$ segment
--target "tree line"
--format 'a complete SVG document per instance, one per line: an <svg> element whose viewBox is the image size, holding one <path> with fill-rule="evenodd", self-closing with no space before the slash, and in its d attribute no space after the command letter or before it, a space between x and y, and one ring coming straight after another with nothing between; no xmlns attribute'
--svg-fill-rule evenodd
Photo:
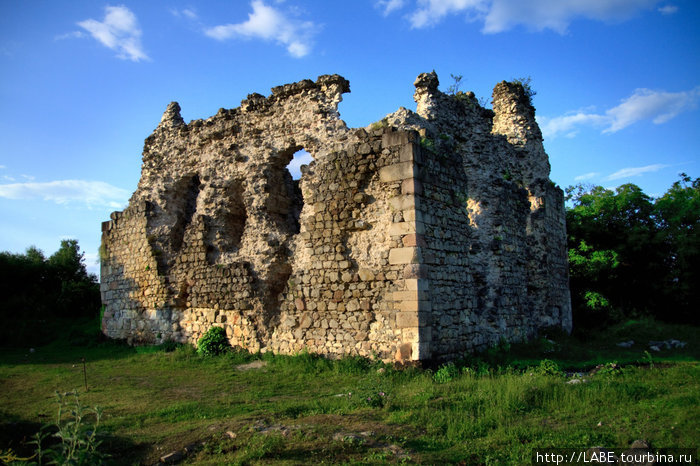
<svg viewBox="0 0 700 466"><path fill-rule="evenodd" d="M53 338L57 321L64 321L87 317L95 317L100 309L101 301L97 277L87 272L84 262L84 254L80 250L77 239L61 240L60 248L47 259L42 251L33 246L28 248L24 254L0 252L0 317L2 321L0 328L0 346L13 346L19 343L23 346L41 344Z"/></svg>
<svg viewBox="0 0 700 466"><path fill-rule="evenodd" d="M596 186L575 186L567 188L567 200L570 204L566 211L570 280L575 327L590 328L641 316L651 316L664 321L698 324L700 304L700 179L682 174L664 195L655 199L646 194L635 184L624 184L614 190Z"/></svg>

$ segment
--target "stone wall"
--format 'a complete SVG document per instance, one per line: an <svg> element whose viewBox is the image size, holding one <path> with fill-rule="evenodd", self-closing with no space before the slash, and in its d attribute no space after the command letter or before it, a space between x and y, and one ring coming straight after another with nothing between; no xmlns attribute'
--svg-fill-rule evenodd
<svg viewBox="0 0 700 466"><path fill-rule="evenodd" d="M334 356L350 354L403 360L453 357L497 343L500 339L517 340L534 336L541 327L556 326L571 329L562 191L549 181L549 165L531 105L521 85L502 82L494 89L493 111L482 108L471 93L453 96L440 93L435 73L420 75L416 82L417 113L402 108L366 129L348 129L336 109L349 84L336 74L274 88L268 98L253 93L235 110L222 109L213 117L184 124L177 103L170 103L155 133L145 140L141 181L127 208L103 224L102 294L105 307L103 330L109 336L137 343L169 341L195 342L212 325L224 326L232 344L255 350L293 353L303 350ZM315 160L302 168L302 179L294 181L286 168L294 153L303 147Z"/></svg>

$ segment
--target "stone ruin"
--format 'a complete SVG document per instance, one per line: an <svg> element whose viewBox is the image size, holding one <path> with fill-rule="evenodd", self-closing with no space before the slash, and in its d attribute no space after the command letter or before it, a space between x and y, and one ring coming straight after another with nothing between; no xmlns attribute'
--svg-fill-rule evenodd
<svg viewBox="0 0 700 466"><path fill-rule="evenodd" d="M273 88L269 97L251 93L238 109L222 109L208 119L184 123L177 102L170 103L155 131L145 140L141 179L126 209L102 224L101 292L104 305L103 333L136 344L171 341L195 343L211 326L223 326L232 345L251 350L290 354L306 350L332 357L356 355L399 361L454 358L501 342L529 339L546 327L556 326L571 331L571 318L563 194L549 179L550 167L529 96L519 83L500 82L493 91L493 110L482 108L472 92L449 95L439 91L436 73L421 74L415 82L416 113L404 108L363 129L348 128L336 109L350 85L342 76L330 75ZM314 162L302 167L300 180L294 180L286 167L301 148L311 153Z"/></svg>

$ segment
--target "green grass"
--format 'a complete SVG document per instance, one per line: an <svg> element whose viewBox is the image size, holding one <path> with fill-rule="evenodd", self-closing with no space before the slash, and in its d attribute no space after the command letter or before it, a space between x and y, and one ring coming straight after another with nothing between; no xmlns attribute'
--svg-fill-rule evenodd
<svg viewBox="0 0 700 466"><path fill-rule="evenodd" d="M234 351L218 357L200 357L190 346L132 347L90 339L80 347L67 340L85 342L75 336L35 350L0 350L0 451L10 448L21 454L30 451L25 442L38 428L55 417L54 391L80 390L82 404L103 407L104 447L116 464L154 463L164 454L195 444L184 464L381 464L400 463L529 464L532 448L606 446L610 448L626 447L635 439L646 439L654 448L695 447L700 434L700 371L697 327L666 325L651 321L635 321L587 335L548 334L554 345L543 339L526 344L502 346L480 355L469 357L452 366L401 370L359 357L332 361L306 353L295 356L255 355ZM686 340L686 348L652 353L652 366L644 352L648 340ZM615 361L621 368L609 368L584 377L588 383L567 384L571 371L586 372L596 365ZM242 372L236 366L260 359L267 365ZM637 343L630 349L618 348L615 343L632 339ZM87 361L88 392L84 388L82 357ZM87 323L77 333L93 334Z"/></svg>

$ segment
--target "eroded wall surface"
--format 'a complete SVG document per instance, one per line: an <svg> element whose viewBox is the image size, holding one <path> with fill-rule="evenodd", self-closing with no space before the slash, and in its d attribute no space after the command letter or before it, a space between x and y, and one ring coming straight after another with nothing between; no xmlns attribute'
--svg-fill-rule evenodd
<svg viewBox="0 0 700 466"><path fill-rule="evenodd" d="M213 117L184 124L178 104L171 102L155 132L145 140L141 181L127 208L103 224L102 270L103 330L108 336L141 343L169 340L195 342L212 324L224 327L232 343L249 349L290 353L306 350L333 356L352 354L402 360L452 357L499 342L527 338L545 326L571 327L562 192L549 181L549 165L532 107L521 86L502 82L494 90L493 111L482 108L471 93L453 96L440 93L435 73L420 75L416 82L417 113L402 109L365 129L348 129L336 110L350 84L337 74L274 88L269 98L253 93L237 109L221 110ZM303 168L301 180L293 180L286 167L295 152L304 148L315 160Z"/></svg>

